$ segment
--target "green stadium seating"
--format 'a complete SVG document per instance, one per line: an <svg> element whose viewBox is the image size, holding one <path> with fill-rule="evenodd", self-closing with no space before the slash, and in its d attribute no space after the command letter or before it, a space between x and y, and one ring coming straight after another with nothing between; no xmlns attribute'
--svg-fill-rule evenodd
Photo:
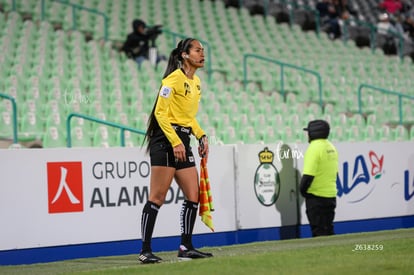
<svg viewBox="0 0 414 275"><path fill-rule="evenodd" d="M287 142L304 141L301 130L310 119L323 118L330 120L333 138L338 141L357 140L403 140L412 138L412 132L392 129L382 131L383 125L398 123L397 98L370 91L364 92L362 100L364 115L357 114L358 109L357 86L362 83L367 83L413 96L412 84L413 65L378 53L372 54L368 48L362 50L341 41L331 41L322 34L319 39L314 33L304 33L296 26L278 25L272 17L251 16L246 9L225 8L223 1L131 1L91 1L73 0L72 2L100 10L108 14L110 23L110 38L121 42L131 30L131 21L139 16L150 24L163 24L166 29L189 36L194 36L208 42L209 48L205 52L211 54L212 79L208 81L206 70L199 70L203 83L203 96L200 105L199 120L203 127L213 129L223 143L236 142L252 143L271 142L273 138ZM135 63L111 48L111 42L102 43L103 24L101 18L84 12L78 14L81 30L72 31L71 9L66 6L52 1L46 1L47 21L35 21L40 19L40 6L37 0L18 1L18 12L0 13L0 44L5 52L0 58L0 84L3 91L14 96L18 101L20 126L27 125L23 118L36 107L36 116L46 131L51 127L63 128L51 122L55 113L59 113L60 120L64 122L69 112L78 112L118 122L124 122L139 129L146 129L146 124L166 65L165 61L155 68L147 61L139 70ZM276 65L249 59L249 80L255 80L243 86L243 58L244 53L253 53L320 72L322 78L325 113L320 111L316 77L290 69L285 70L286 103L280 91L280 68ZM156 40L160 52L167 56L176 42L167 31ZM404 120L414 122L414 114L411 107L412 102L408 100L404 104ZM88 133L95 133L97 126L87 125L81 128ZM19 12L32 13L34 21L24 20ZM83 31L91 32L95 38L91 42L84 39ZM62 22L63 30L54 30L54 23ZM360 128L357 134L352 125ZM90 146L101 146L98 141ZM374 135L372 128L378 129ZM106 144L117 143L112 140Z"/></svg>

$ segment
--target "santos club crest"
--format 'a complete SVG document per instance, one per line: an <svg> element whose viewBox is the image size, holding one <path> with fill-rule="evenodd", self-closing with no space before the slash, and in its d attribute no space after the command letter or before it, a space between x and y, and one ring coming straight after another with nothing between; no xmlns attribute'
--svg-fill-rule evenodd
<svg viewBox="0 0 414 275"><path fill-rule="evenodd" d="M264 150L259 153L260 164L257 169L255 175L254 184L254 188L256 196L260 203L266 206L270 206L274 204L278 198L280 190L280 182L279 173L277 169L273 164L273 160L274 154L265 147Z"/></svg>

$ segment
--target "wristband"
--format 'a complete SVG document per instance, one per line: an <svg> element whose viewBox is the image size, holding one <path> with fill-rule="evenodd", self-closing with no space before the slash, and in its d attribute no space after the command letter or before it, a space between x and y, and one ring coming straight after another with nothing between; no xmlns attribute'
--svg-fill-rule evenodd
<svg viewBox="0 0 414 275"><path fill-rule="evenodd" d="M204 135L200 137L199 141L199 145L202 151L203 149L204 151L204 144L205 146L204 139L205 137L207 140L207 136L205 135ZM205 156L205 154L202 154L201 157L204 158Z"/></svg>
<svg viewBox="0 0 414 275"><path fill-rule="evenodd" d="M208 136L204 135L200 137L198 141L199 141L199 146L202 148L204 148L204 138L208 138L206 137Z"/></svg>

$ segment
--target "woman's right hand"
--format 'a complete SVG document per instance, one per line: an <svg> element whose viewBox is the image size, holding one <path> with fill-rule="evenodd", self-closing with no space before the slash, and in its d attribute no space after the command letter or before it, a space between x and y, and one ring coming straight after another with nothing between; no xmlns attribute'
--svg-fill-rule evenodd
<svg viewBox="0 0 414 275"><path fill-rule="evenodd" d="M173 150L176 163L177 162L182 162L186 161L186 151L184 146L181 142L180 144L173 147Z"/></svg>

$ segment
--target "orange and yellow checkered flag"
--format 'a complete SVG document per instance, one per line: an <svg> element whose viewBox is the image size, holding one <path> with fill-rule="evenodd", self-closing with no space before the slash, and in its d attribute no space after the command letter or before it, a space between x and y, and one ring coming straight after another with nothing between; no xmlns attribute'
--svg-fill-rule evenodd
<svg viewBox="0 0 414 275"><path fill-rule="evenodd" d="M210 185L207 168L206 159L202 157L200 164L200 201L199 214L203 223L206 224L214 233L214 228L211 213L214 209L213 205L212 194L210 189Z"/></svg>

